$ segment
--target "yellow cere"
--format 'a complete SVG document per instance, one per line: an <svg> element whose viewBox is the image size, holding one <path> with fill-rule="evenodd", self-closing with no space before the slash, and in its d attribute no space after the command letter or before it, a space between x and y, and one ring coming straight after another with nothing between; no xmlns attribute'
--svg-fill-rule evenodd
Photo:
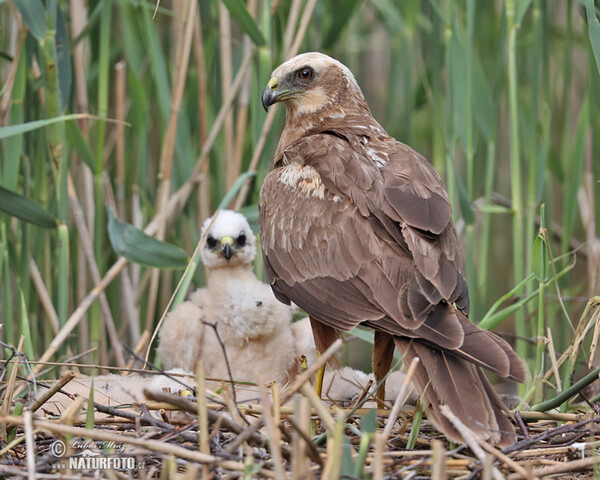
<svg viewBox="0 0 600 480"><path fill-rule="evenodd" d="M278 86L278 81L277 77L273 77L269 80L268 85L268 86L272 91L277 90Z"/></svg>
<svg viewBox="0 0 600 480"><path fill-rule="evenodd" d="M230 236L223 236L221 240L221 245L224 246L225 246L225 244L233 245L234 241L232 237Z"/></svg>

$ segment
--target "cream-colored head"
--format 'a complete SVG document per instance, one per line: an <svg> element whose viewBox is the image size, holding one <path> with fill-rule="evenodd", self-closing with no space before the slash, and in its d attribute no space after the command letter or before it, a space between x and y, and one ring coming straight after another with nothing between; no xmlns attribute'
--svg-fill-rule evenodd
<svg viewBox="0 0 600 480"><path fill-rule="evenodd" d="M262 96L262 102L265 109L277 102L283 102L287 108L288 114L294 115L320 112L343 105L345 111L354 108L368 109L362 93L351 71L340 62L324 54L316 52L310 52L298 55L282 64L274 70Z"/></svg>
<svg viewBox="0 0 600 480"><path fill-rule="evenodd" d="M201 247L201 257L204 265L209 268L219 268L241 266L251 266L256 254L256 238L245 216L240 213L229 210L221 210L211 226L212 217L205 220L202 229L202 235L207 231Z"/></svg>

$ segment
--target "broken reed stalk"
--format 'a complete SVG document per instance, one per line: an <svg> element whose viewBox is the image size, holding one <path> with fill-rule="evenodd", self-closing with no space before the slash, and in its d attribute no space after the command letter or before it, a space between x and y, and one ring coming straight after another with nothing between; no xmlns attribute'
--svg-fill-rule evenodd
<svg viewBox="0 0 600 480"><path fill-rule="evenodd" d="M268 433L268 443L271 453L277 480L283 480L285 477L285 470L283 466L280 439L280 432L278 427L278 423L275 422L272 412L272 404L269 399L265 384L264 379L260 373L257 373L257 380L261 399L261 403L265 406L262 417Z"/></svg>
<svg viewBox="0 0 600 480"><path fill-rule="evenodd" d="M447 478L446 465L446 454L443 442L436 439L432 441L432 480L444 480Z"/></svg>
<svg viewBox="0 0 600 480"><path fill-rule="evenodd" d="M24 425L26 446L27 450L26 453L28 476L28 480L36 480L35 444L33 435L32 418L32 411L24 411Z"/></svg>
<svg viewBox="0 0 600 480"><path fill-rule="evenodd" d="M208 430L209 426L206 396L203 393L205 390L205 373L203 360L200 360L197 365L196 376L197 386L196 390L203 394L197 395L197 406L199 437L199 450L203 453L210 454L210 446L208 436ZM209 476L209 472L207 466L202 466L202 480L208 480Z"/></svg>
<svg viewBox="0 0 600 480"><path fill-rule="evenodd" d="M73 371L69 371L64 375L47 390L39 397L36 400L29 409L32 413L36 411L43 405L57 392L70 382L77 374Z"/></svg>

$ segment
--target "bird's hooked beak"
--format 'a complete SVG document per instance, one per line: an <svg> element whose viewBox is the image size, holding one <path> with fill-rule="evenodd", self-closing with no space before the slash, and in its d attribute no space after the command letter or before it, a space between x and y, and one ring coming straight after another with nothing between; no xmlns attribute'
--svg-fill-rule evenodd
<svg viewBox="0 0 600 480"><path fill-rule="evenodd" d="M262 102L263 108L267 111L270 106L278 102L294 96L303 92L295 88L288 84L288 81L285 76L281 78L277 76L272 76L262 94Z"/></svg>
<svg viewBox="0 0 600 480"><path fill-rule="evenodd" d="M221 239L222 253L228 264L234 253L234 251L232 247L234 242L233 238L229 236L225 236Z"/></svg>
<svg viewBox="0 0 600 480"><path fill-rule="evenodd" d="M269 106L270 106L277 102L280 92L278 92L279 84L278 78L274 75L269 81L263 92L262 97L262 104L265 111L268 111Z"/></svg>

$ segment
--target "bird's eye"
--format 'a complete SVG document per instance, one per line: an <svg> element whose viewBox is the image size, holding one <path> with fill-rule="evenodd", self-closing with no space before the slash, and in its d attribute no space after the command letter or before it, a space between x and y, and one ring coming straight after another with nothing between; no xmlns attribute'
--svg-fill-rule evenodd
<svg viewBox="0 0 600 480"><path fill-rule="evenodd" d="M206 240L208 247L212 249L216 247L217 245L217 241L214 237L210 236L208 236Z"/></svg>
<svg viewBox="0 0 600 480"><path fill-rule="evenodd" d="M298 78L305 81L309 80L313 77L314 73L313 69L309 67L305 67L305 68L300 69L297 74Z"/></svg>
<svg viewBox="0 0 600 480"><path fill-rule="evenodd" d="M244 234L240 234L237 239L237 244L241 247L243 247L246 243L246 237Z"/></svg>

